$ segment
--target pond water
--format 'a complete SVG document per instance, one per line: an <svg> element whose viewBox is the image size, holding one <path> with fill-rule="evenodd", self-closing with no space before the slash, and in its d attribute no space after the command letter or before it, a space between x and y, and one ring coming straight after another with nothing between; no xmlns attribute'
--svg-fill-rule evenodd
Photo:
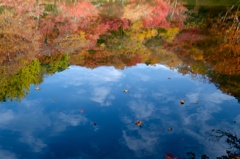
<svg viewBox="0 0 240 159"><path fill-rule="evenodd" d="M194 1L164 1L160 0L152 1L113 1L109 2L99 1L40 1L20 0L13 2L2 0L0 4L0 64L0 158L5 159L131 159L140 158L146 159L210 158L239 156L240 144L239 134L240 130L240 53L239 34L239 7L240 1Z"/></svg>

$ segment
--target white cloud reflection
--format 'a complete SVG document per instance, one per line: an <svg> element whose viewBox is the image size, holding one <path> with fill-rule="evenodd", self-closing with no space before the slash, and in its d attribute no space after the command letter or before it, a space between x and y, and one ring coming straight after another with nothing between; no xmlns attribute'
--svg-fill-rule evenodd
<svg viewBox="0 0 240 159"><path fill-rule="evenodd" d="M149 131L145 131L143 130L138 132L140 137L136 137L129 135L127 135L126 131L123 131L123 138L126 144L129 148L129 149L134 151L138 153L142 150L146 151L150 153L154 152L155 150L155 146L158 142L158 138L157 135Z"/></svg>
<svg viewBox="0 0 240 159"><path fill-rule="evenodd" d="M159 69L164 70L162 69L166 70L170 70L170 68L164 65L160 64L150 65L146 66L145 64L138 64L136 68L141 69Z"/></svg>
<svg viewBox="0 0 240 159"><path fill-rule="evenodd" d="M183 91L178 87L189 81L181 81L173 85L164 83L164 79L160 82L155 79L157 83L157 87L151 87L151 83L148 85L139 82L149 80L148 76L140 76L144 78L137 78L135 89L132 83L127 83L130 87L130 92L123 95L125 104L120 112L124 112L121 117L122 124L117 128L122 134L120 141L123 141L124 147L136 153L139 158L153 154L158 155L172 150L175 145L173 144L175 140L181 140L180 136L192 140L181 143L181 147L176 147L184 153L186 145L194 143L198 147L202 148L204 152L211 156L219 156L224 154L222 147L217 144L215 146L207 140L205 132L214 128L230 128L236 132L239 132L239 128L233 126L227 122L226 116L215 123L214 117L226 110L222 104L231 102L233 97L223 94L215 88L208 89L209 85L199 85L192 81L187 89ZM9 130L20 133L19 141L28 144L36 154L48 148L47 142L42 138L38 137L38 133L49 131L45 135L53 136L67 130L68 127L76 127L82 125L92 122L88 117L79 113L79 108L71 107L72 101L65 101L70 107L66 109L59 107L50 105L46 100L24 100L21 104L22 108L14 111L8 108L0 110L0 130ZM92 70L73 66L68 70L58 74L48 82L55 82L61 86L68 87L75 87L87 85L88 89L76 89L76 95L89 93L87 99L98 103L103 106L110 106L115 98L121 101L121 97L114 95L114 90L113 82L117 83L121 86L121 78L127 76L112 67L102 67ZM135 72L139 69L148 69L154 73L154 70L159 69L170 70L162 65L150 66L139 65L141 67L135 68ZM7 159L15 159L16 155L4 150L0 150L0 158ZM143 127L140 128L133 123L138 120L143 120ZM186 104L180 105L178 100L182 98L186 99ZM240 115L232 115L233 120L240 121ZM172 132L167 131L169 127L173 128ZM86 154L86 158L92 157L91 154ZM132 79L131 69L129 69L129 75ZM98 130L94 135L102 134ZM97 126L92 126L96 130L100 128ZM102 126L101 132L103 129L107 127ZM198 100L198 105L194 104ZM182 77L181 80L187 80ZM171 80L165 80L171 83ZM175 76L179 76L176 72ZM94 138L91 142L95 142ZM161 75L155 77L157 78L161 76Z"/></svg>
<svg viewBox="0 0 240 159"><path fill-rule="evenodd" d="M102 106L110 106L111 104L111 100L115 99L116 98L112 95L110 95L110 90L111 92L110 88L104 87L97 87L99 88L94 88L93 92L92 93L92 97L90 98L91 100L96 102L100 104Z"/></svg>
<svg viewBox="0 0 240 159"><path fill-rule="evenodd" d="M24 133L20 139L20 141L27 144L32 148L35 153L39 153L40 152L46 147L48 146L44 143L43 142L42 140L33 136L33 134L27 133L25 133L25 135Z"/></svg>
<svg viewBox="0 0 240 159"><path fill-rule="evenodd" d="M195 102L199 101L199 93L193 92L186 94L187 100L187 101L191 103L195 103Z"/></svg>
<svg viewBox="0 0 240 159"><path fill-rule="evenodd" d="M3 159L17 159L16 154L14 154L14 153L9 151L3 150L0 149L0 158Z"/></svg>
<svg viewBox="0 0 240 159"><path fill-rule="evenodd" d="M28 145L29 145L34 153L39 153L48 147L48 146L42 138L37 137L39 132L45 131L45 129L49 129L48 135L55 135L65 131L67 127L72 126L84 125L89 120L78 111L78 113L74 112L69 112L49 113L51 114L45 112L41 102L36 102L38 101L34 100L31 105L31 100L23 100L23 102L18 104L21 108L18 112L14 112L10 109L6 110L5 107L0 110L0 130L9 130L14 132L18 132L20 134L19 141ZM6 158L9 157L9 159L15 158L15 155L10 154L6 151L0 151L0 158L2 159L1 155L4 154Z"/></svg>
<svg viewBox="0 0 240 159"><path fill-rule="evenodd" d="M154 105L152 103L148 103L144 101L133 101L129 103L129 107L134 113L136 119L143 119L151 116L154 110Z"/></svg>
<svg viewBox="0 0 240 159"><path fill-rule="evenodd" d="M214 92L206 96L205 95L205 99L206 101L214 103L219 104L227 100L233 100L234 98L234 97L221 93L223 92L217 91L215 92Z"/></svg>
<svg viewBox="0 0 240 159"><path fill-rule="evenodd" d="M118 70L117 70L113 67L102 67L96 68L92 70L93 69L82 68L84 67L71 66L68 70L61 74L60 74L58 78L55 77L55 79L51 79L51 82L56 82L60 80L60 81L64 83L63 85L64 87L75 86L79 86L85 84L89 84L93 86L98 85L102 85L100 84L111 82L115 82L119 81L123 76L124 78L124 74Z"/></svg>
<svg viewBox="0 0 240 159"><path fill-rule="evenodd" d="M155 150L162 146L167 151L171 151L172 147L168 147L166 143L172 140L168 131L167 132L168 127L173 127L173 134L184 134L186 139L187 138L191 139L191 142L185 141L182 147L177 148L182 152L186 151L184 148L193 141L195 142L193 147L201 147L198 151L198 149L191 150L199 155L204 153L211 157L210 158L224 155L226 151L226 146L209 141L208 136L206 136L206 131L219 128L225 128L239 132L239 128L233 127L232 124L225 121L220 121L214 125L211 124L217 114L224 111L223 103L234 101L234 97L224 94L216 89L206 89L208 84L199 86L198 83L192 83L192 89L179 97L173 92L177 90L170 90L164 86L160 87L159 91L153 91L150 95L140 91L135 95L135 99L129 103L129 109L134 117L123 115L122 120L126 125L126 129L122 132L124 143L131 150L142 157L146 156L143 151L147 153ZM143 126L140 130L132 123L139 119L143 120ZM158 125L145 125L148 120L159 120ZM142 100L147 99L151 101L151 97L159 102L155 107L155 103L151 103ZM186 99L184 105L179 105L179 99L183 97ZM240 120L240 115L233 117L233 120L238 121ZM200 104L194 104L197 100ZM146 138L144 138L143 132L145 132ZM161 140L158 139L161 135ZM146 146L143 146L145 142ZM131 133L133 131L136 133Z"/></svg>
<svg viewBox="0 0 240 159"><path fill-rule="evenodd" d="M59 119L68 124L65 126L69 125L72 126L76 126L80 124L84 124L88 121L87 118L82 116L78 114L68 114L60 112L58 118L59 116Z"/></svg>
<svg viewBox="0 0 240 159"><path fill-rule="evenodd" d="M0 125L6 124L12 120L14 119L14 114L12 110L7 110L4 112L0 112Z"/></svg>

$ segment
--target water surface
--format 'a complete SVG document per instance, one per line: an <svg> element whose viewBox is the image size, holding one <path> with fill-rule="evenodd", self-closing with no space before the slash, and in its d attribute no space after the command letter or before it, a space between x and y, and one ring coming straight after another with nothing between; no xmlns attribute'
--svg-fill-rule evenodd
<svg viewBox="0 0 240 159"><path fill-rule="evenodd" d="M238 17L239 1L222 1L218 3L211 1L145 1L83 2L57 1L49 2L41 1L31 2L27 0L14 3L2 0L0 10L1 29L0 40L0 108L0 158L7 159L103 159L128 159L141 158L148 159L199 158L203 155L213 158L220 157L224 155L228 158L233 154L239 156L240 109L239 105L240 93L240 69ZM142 126L135 125L136 121L142 121ZM184 100L184 104L180 104L180 100Z"/></svg>

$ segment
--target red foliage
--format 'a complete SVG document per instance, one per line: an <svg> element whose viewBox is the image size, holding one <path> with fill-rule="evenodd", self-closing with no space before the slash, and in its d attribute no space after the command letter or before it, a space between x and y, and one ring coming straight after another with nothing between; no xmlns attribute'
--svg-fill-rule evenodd
<svg viewBox="0 0 240 159"><path fill-rule="evenodd" d="M177 159L177 157L174 157L172 153L168 153L165 155L165 159Z"/></svg>
<svg viewBox="0 0 240 159"><path fill-rule="evenodd" d="M151 11L151 15L143 18L143 25L147 28L162 27L167 28L165 27L169 27L170 23L168 22L166 18L169 13L169 3L165 1L161 0L156 0L154 5L148 5L148 7Z"/></svg>
<svg viewBox="0 0 240 159"><path fill-rule="evenodd" d="M4 6L12 7L16 9L17 15L23 15L21 14L26 13L30 16L35 17L42 15L44 10L44 6L42 4L41 6L37 5L36 5L35 1L31 0L3 0L2 3L3 7Z"/></svg>
<svg viewBox="0 0 240 159"><path fill-rule="evenodd" d="M60 23L64 23L68 26L66 27L63 25L62 24L63 28L62 29L66 30L76 31L80 28L84 28L89 27L89 24L94 21L95 21L98 15L97 13L98 13L97 9L89 2L79 2L74 5L71 5L69 6L63 3L59 3L58 5L60 9L60 14L55 18L56 22Z"/></svg>
<svg viewBox="0 0 240 159"><path fill-rule="evenodd" d="M130 27L131 26L131 22L127 19L116 19L118 18L111 19L103 18L101 24L102 24L101 26L107 30L112 31L118 31L119 27L123 27L121 28L126 29Z"/></svg>
<svg viewBox="0 0 240 159"><path fill-rule="evenodd" d="M79 2L74 5L67 5L64 3L58 3L57 5L59 9L59 11L58 15L49 15L43 19L42 18L41 25L41 31L44 35L49 34L54 31L54 27L57 27L58 33L59 31L59 36L64 36L67 34L69 34L77 32L81 30L85 30L89 28L90 25L96 21L97 17L97 11L95 7L89 2Z"/></svg>
<svg viewBox="0 0 240 159"><path fill-rule="evenodd" d="M178 2L177 0L174 0L171 6L170 7L170 15L171 27L178 27L183 29L184 27L184 22L183 24L184 20L187 18L186 11L187 13L187 8L183 6L183 4Z"/></svg>
<svg viewBox="0 0 240 159"><path fill-rule="evenodd" d="M205 38L205 36L201 34L198 28L190 28L188 29L183 31L177 35L173 41L169 43L167 42L164 44L165 48L174 52L177 52L178 54L179 55L184 56L189 54L194 45L195 45L202 42Z"/></svg>
<svg viewBox="0 0 240 159"><path fill-rule="evenodd" d="M189 45L192 45L199 41L204 39L204 36L200 34L199 29L197 28L189 28L189 29L182 32L178 35L176 37L174 41L174 42L181 43Z"/></svg>

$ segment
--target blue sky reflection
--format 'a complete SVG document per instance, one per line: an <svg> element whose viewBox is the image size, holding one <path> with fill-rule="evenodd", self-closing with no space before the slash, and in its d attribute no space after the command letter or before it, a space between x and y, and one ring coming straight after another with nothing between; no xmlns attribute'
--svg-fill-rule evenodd
<svg viewBox="0 0 240 159"><path fill-rule="evenodd" d="M1 104L0 115L0 137L2 140L0 147L0 158L7 159L30 158L43 158L47 159L60 158L84 158L88 159L93 158L158 158L164 156L165 153L171 152L177 156L184 156L187 152L191 151L197 154L207 154L214 157L225 154L226 145L210 142L207 138L205 132L212 129L222 128L231 130L235 132L239 132L239 124L234 124L233 121L240 121L240 107L235 98L225 94L218 90L213 84L205 83L197 80L193 80L190 76L184 76L162 65L148 66L142 64L123 70L117 70L112 67L100 67L95 69L91 69L75 66L71 66L67 70L45 78L44 82L40 86L40 90L36 91L33 85L28 96L20 102L6 102ZM133 124L138 120L143 120L143 125L141 128ZM185 99L185 105L179 104L180 99ZM129 89L129 93L124 93L123 89ZM173 131L168 131L169 127L173 128Z"/></svg>

